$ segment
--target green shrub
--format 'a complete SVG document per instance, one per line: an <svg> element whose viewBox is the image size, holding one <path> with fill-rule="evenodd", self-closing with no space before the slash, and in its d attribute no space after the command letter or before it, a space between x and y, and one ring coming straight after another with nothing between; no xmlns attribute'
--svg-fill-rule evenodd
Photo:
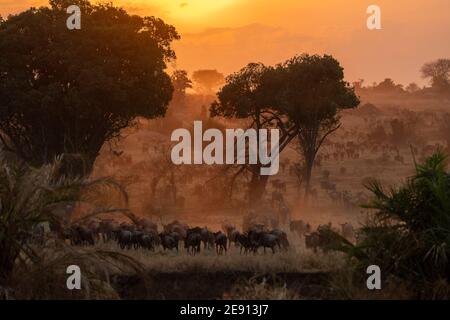
<svg viewBox="0 0 450 320"><path fill-rule="evenodd" d="M424 163L416 166L415 176L411 177L401 186L387 190L377 181L369 182L366 187L373 193L373 199L365 208L373 209L374 213L370 220L364 224L358 233L358 241L356 245L345 244L339 248L348 253L352 264L358 274L365 275L365 269L370 265L377 265L381 268L383 277L394 277L405 280L409 284L413 284L419 297L425 298L429 297L433 298L445 296L449 292L442 283L448 284L450 276L450 175L446 170L446 157L443 153L439 152L426 159ZM441 295L436 294L435 283L439 283Z"/></svg>

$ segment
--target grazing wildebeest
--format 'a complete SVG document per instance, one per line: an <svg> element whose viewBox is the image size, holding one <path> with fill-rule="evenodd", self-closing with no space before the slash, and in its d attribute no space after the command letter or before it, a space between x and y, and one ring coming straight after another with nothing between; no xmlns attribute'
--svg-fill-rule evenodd
<svg viewBox="0 0 450 320"><path fill-rule="evenodd" d="M97 220L92 220L87 223L87 226L90 231L91 231L95 239L98 241L100 240L100 222Z"/></svg>
<svg viewBox="0 0 450 320"><path fill-rule="evenodd" d="M188 253L194 255L200 252L201 242L201 236L199 233L195 232L189 232L185 240L184 244L186 249Z"/></svg>
<svg viewBox="0 0 450 320"><path fill-rule="evenodd" d="M208 235L208 241L207 239L208 244L208 248L214 248L215 246L215 236L213 232L209 232Z"/></svg>
<svg viewBox="0 0 450 320"><path fill-rule="evenodd" d="M175 240L176 248L177 246L177 250L178 252L179 243L182 239L179 233L175 232L171 232L169 235Z"/></svg>
<svg viewBox="0 0 450 320"><path fill-rule="evenodd" d="M252 245L250 240L247 234L239 234L237 237L236 244L237 242L240 246L240 252L242 255L242 251L244 248L244 252L246 255L248 251L251 250L252 250Z"/></svg>
<svg viewBox="0 0 450 320"><path fill-rule="evenodd" d="M220 255L226 253L227 249L227 245L228 241L227 237L224 233L219 231L214 234L215 238L215 242L216 250L217 254Z"/></svg>
<svg viewBox="0 0 450 320"><path fill-rule="evenodd" d="M283 231L281 230L275 229L270 232L270 233L276 236L277 236L279 245L280 245L284 248L282 249L288 250L289 246L289 242L287 238L287 234Z"/></svg>
<svg viewBox="0 0 450 320"><path fill-rule="evenodd" d="M205 249L209 248L210 240L210 232L205 226L204 228L200 228L199 232L201 236L202 241L204 245L204 249Z"/></svg>
<svg viewBox="0 0 450 320"><path fill-rule="evenodd" d="M181 238L182 239L186 239L187 234L187 230L190 228L185 224L183 224L176 220L175 221L169 224L164 226L164 232L166 233L177 232Z"/></svg>
<svg viewBox="0 0 450 320"><path fill-rule="evenodd" d="M273 234L263 231L255 231L251 230L248 234L252 246L255 253L257 252L259 247L263 247L264 251L264 253L266 252L266 248L271 248L273 253L275 253L275 248L277 245L280 249L281 248L279 240L277 236Z"/></svg>
<svg viewBox="0 0 450 320"><path fill-rule="evenodd" d="M94 235L91 230L87 227L85 226L75 225L70 228L70 236L71 244L74 245L94 245L95 243L95 239Z"/></svg>
<svg viewBox="0 0 450 320"><path fill-rule="evenodd" d="M175 233L168 234L164 233L161 233L159 236L161 241L161 245L162 245L164 252L166 249L171 250L176 249L178 253L178 239L174 238L179 235Z"/></svg>
<svg viewBox="0 0 450 320"><path fill-rule="evenodd" d="M131 241L134 248L134 249L138 249L140 247L141 243L141 239L144 234L144 232L142 231L133 231L132 233L132 237Z"/></svg>
<svg viewBox="0 0 450 320"><path fill-rule="evenodd" d="M115 232L119 229L119 225L116 221L109 219L108 220L104 220L100 221L99 226L99 231L101 236L103 240L103 242L107 242L114 238L114 236Z"/></svg>
<svg viewBox="0 0 450 320"><path fill-rule="evenodd" d="M130 250L133 244L133 235L131 231L122 229L120 229L115 232L116 233L115 237L121 249L125 249L126 248Z"/></svg>
<svg viewBox="0 0 450 320"><path fill-rule="evenodd" d="M152 235L143 233L145 234L142 234L139 240L139 246L145 249L147 249L153 251L154 251L156 242Z"/></svg>

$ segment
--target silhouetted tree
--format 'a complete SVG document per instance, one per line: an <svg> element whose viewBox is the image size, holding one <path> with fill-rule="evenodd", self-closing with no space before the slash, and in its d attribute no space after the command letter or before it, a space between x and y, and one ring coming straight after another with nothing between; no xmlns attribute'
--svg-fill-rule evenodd
<svg viewBox="0 0 450 320"><path fill-rule="evenodd" d="M340 127L338 111L342 109L353 108L359 105L359 100L355 94L353 89L344 79L343 69L337 60L330 56L309 55L305 54L291 59L276 68L281 75L279 82L283 83L277 96L277 103L280 109L299 130L298 135L299 146L303 154L305 165L305 198L306 202L310 191L310 183L315 157L326 138Z"/></svg>
<svg viewBox="0 0 450 320"><path fill-rule="evenodd" d="M343 69L335 59L330 56L306 55L297 56L274 68L265 66L261 64L250 64L239 72L227 77L227 83L218 94L218 101L211 106L211 115L231 118L252 119L252 127L258 129L271 127L281 129L280 152L295 138L299 139L301 149L305 159L305 190L308 195L310 188L310 181L313 165L317 152L327 136L339 128L340 124L337 113L340 109L356 107L359 101L350 85L343 80ZM268 176L261 176L259 171L260 165L255 166L245 166L252 171L250 190L250 201L258 201L264 192Z"/></svg>
<svg viewBox="0 0 450 320"><path fill-rule="evenodd" d="M222 89L218 92L218 100L211 105L210 112L211 116L221 116L226 118L251 119L251 127L257 130L265 128L279 128L281 131L280 143L279 147L280 153L296 135L297 129L279 110L274 99L279 90L280 83L276 78L277 74L273 68L265 66L259 63L251 63L238 72L231 75L226 78L226 83ZM260 174L261 164L241 166L237 172L236 176L247 170L251 172L251 181L249 187L249 198L250 204L254 204L258 202L264 193L269 176L264 176Z"/></svg>
<svg viewBox="0 0 450 320"><path fill-rule="evenodd" d="M186 89L191 88L192 88L192 82L189 78L186 70L177 70L175 71L174 71L171 77L173 86L174 88L174 98L175 100L184 99L186 94Z"/></svg>
<svg viewBox="0 0 450 320"><path fill-rule="evenodd" d="M392 79L388 78L386 78L372 89L376 91L376 92L383 93L391 94L400 93L404 92L403 86L400 84L395 84L395 83Z"/></svg>
<svg viewBox="0 0 450 320"><path fill-rule="evenodd" d="M445 90L450 90L450 59L438 59L438 60L425 64L421 69L422 77L426 79L430 79L433 88L434 88L440 92L447 91Z"/></svg>
<svg viewBox="0 0 450 320"><path fill-rule="evenodd" d="M193 79L200 87L204 94L212 94L214 89L218 86L224 83L225 81L224 75L216 70L198 70L193 73Z"/></svg>
<svg viewBox="0 0 450 320"><path fill-rule="evenodd" d="M104 142L119 136L121 129L128 127L137 116L151 118L164 115L172 95L173 89L170 78L165 72L167 62L176 58L171 46L172 41L179 38L175 28L154 17L130 16L126 11L111 4L94 5L84 0L50 0L50 7L32 8L17 15L11 16L0 24L0 135L6 147L15 151L24 159L35 166L51 162L57 155L65 153L79 154L84 158L88 172ZM73 3L80 6L82 13L82 30L68 30L66 26L66 8Z"/></svg>
<svg viewBox="0 0 450 320"><path fill-rule="evenodd" d="M410 93L414 93L420 90L420 88L417 84L413 82L414 83L410 83L405 89L406 91Z"/></svg>

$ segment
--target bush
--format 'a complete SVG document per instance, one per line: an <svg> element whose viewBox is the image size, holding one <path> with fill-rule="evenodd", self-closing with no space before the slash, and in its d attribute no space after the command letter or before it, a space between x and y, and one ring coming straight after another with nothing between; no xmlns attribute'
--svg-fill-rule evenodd
<svg viewBox="0 0 450 320"><path fill-rule="evenodd" d="M358 273L365 276L365 269L370 265L377 265L381 268L383 277L395 277L413 285L418 298L439 298L448 297L449 290L450 266L449 262L450 254L450 174L445 170L446 164L446 157L443 153L438 152L425 160L424 164L416 165L416 172L414 176L408 179L406 183L398 188L390 188L387 192L379 182L374 181L368 184L367 188L372 192L374 197L371 203L363 207L376 210L371 219L363 225L358 235L359 240L357 244L349 246L347 242L340 250L348 252L352 265Z"/></svg>

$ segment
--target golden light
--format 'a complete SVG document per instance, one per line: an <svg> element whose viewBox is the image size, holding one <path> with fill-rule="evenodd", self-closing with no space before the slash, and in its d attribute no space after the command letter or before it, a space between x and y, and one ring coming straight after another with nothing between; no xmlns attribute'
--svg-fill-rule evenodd
<svg viewBox="0 0 450 320"><path fill-rule="evenodd" d="M208 18L208 15L216 13L231 5L238 0L167 0L163 1L168 7L170 14L173 18L185 20L186 19L201 19Z"/></svg>

